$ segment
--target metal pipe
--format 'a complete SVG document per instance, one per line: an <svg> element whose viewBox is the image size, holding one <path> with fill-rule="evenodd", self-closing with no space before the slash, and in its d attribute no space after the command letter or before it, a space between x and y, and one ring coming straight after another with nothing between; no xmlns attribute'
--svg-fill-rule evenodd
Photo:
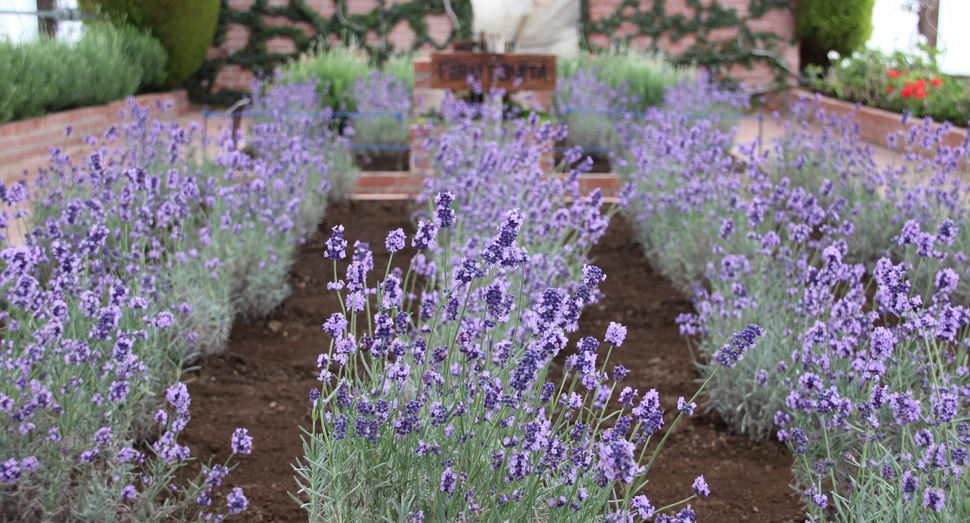
<svg viewBox="0 0 970 523"><path fill-rule="evenodd" d="M0 10L0 14L36 16L42 18L53 18L59 21L70 21L93 20L98 18L92 14L85 13L79 9L58 8L52 11L14 11Z"/></svg>

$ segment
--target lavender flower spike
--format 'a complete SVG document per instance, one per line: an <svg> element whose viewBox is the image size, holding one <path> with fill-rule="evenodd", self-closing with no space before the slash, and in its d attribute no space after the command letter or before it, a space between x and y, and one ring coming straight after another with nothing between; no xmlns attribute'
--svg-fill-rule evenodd
<svg viewBox="0 0 970 523"><path fill-rule="evenodd" d="M387 237L385 245L389 253L393 254L401 250L405 247L405 243L406 237L403 229L399 228L390 232Z"/></svg>
<svg viewBox="0 0 970 523"><path fill-rule="evenodd" d="M754 347L754 339L759 336L764 336L765 331L757 325L749 324L744 330L733 335L730 344L725 344L713 357L724 366L730 368L734 368L738 362L742 360L746 351L750 348Z"/></svg>
<svg viewBox="0 0 970 523"><path fill-rule="evenodd" d="M617 347L622 345L625 339L627 332L627 327L615 322L610 322L610 323L605 336L605 341Z"/></svg>
<svg viewBox="0 0 970 523"><path fill-rule="evenodd" d="M326 250L324 254L325 258L338 260L345 258L346 254L345 249L347 248L348 242L343 238L344 225L338 225L333 228L333 235L326 243Z"/></svg>
<svg viewBox="0 0 970 523"><path fill-rule="evenodd" d="M248 436L248 430L244 428L237 428L232 437L231 447L233 454L250 454L252 450L253 437Z"/></svg>
<svg viewBox="0 0 970 523"><path fill-rule="evenodd" d="M450 192L439 192L435 199L436 206L435 213L435 219L436 225L440 228L446 228L451 227L455 224L456 218L456 213L450 206L454 199L454 194Z"/></svg>
<svg viewBox="0 0 970 523"><path fill-rule="evenodd" d="M418 230L413 239L412 240L412 246L419 249L428 249L434 244L436 235L438 230L437 226L433 223L421 220L418 225Z"/></svg>

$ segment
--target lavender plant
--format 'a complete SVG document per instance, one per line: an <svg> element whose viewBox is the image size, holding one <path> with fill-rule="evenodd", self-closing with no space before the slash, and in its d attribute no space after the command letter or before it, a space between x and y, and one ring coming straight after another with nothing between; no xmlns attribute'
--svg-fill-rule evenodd
<svg viewBox="0 0 970 523"><path fill-rule="evenodd" d="M744 165L723 157L719 133L702 125L688 125L658 116L635 137L643 141L631 152L631 177L638 187L630 202L641 221L644 243L654 262L694 291L696 314L681 317L682 333L699 337L701 371L708 375L719 367L717 339L754 320L765 326L768 334L762 349L740 363L736 373L716 375L711 381L711 405L729 424L753 437L766 437L774 428L796 455L795 473L814 519L844 521L958 521L965 518L963 407L967 315L960 296L965 261L962 225L966 207L959 177L967 149L943 147L929 122L911 128L901 166L876 172L870 151L860 144L849 118L826 117L807 101L795 108L795 124L787 124L786 137L760 155L755 144L743 147ZM820 134L809 129L809 113L826 125ZM687 234L701 244L693 250L681 240ZM868 288L878 286L874 302Z"/></svg>
<svg viewBox="0 0 970 523"><path fill-rule="evenodd" d="M522 288L515 294L494 279L504 271L517 271L530 257L519 243L524 228L519 210L511 210L477 256L467 256L454 265L446 257L439 271L455 276L442 300L416 302L401 287L421 270L415 263L407 272L388 269L371 294L366 292L373 256L363 244L355 246L345 281L335 272L332 288L347 291L344 313L335 313L323 326L333 339L328 351L318 358L322 388L311 392L314 426L305 438L305 458L296 467L311 522L382 518L392 521L506 520L519 518L530 521L630 521L658 516L657 521L675 521L673 516L658 514L672 507L654 508L641 492L653 457L641 466L648 441L664 424L657 391L640 393L627 386L619 393L622 410L606 414L606 406L628 371L616 366L611 381L596 338L581 339L577 354L567 357L559 383L546 382L554 359L567 344L566 334L605 276L596 266L584 266L580 280L567 287L547 288L534 316L513 313L522 306ZM435 223L419 227L410 244L422 251L450 240L445 230L462 227L443 192L437 199ZM764 332L752 325L737 335L720 356L725 365L733 366ZM324 255L335 260L347 257L348 243L337 225ZM623 344L627 329L613 323L604 339L612 348ZM406 246L403 231L391 231L385 244L392 256ZM675 506L710 492L702 477L694 485L695 493ZM689 507L676 515L676 521L694 521ZM374 296L376 312L371 322L368 296ZM693 397L682 410L693 410Z"/></svg>
<svg viewBox="0 0 970 523"><path fill-rule="evenodd" d="M462 258L478 255L495 224L507 219L502 209L509 205L524 210L512 219L520 224L523 246L531 252L543 252L544 256L535 256L525 262L522 272L506 271L497 277L507 289L522 287L526 299L524 315L540 301L546 288L577 280L583 267L588 261L588 252L604 234L610 219L620 208L615 204L604 208L601 194L597 189L584 198L579 191L579 179L593 164L587 157L584 161L578 148L568 152L559 166L550 174L543 164L543 157L553 141L565 134L565 129L539 120L536 114L502 123L501 112L489 109L488 104L471 104L448 98L443 105L445 131L425 145L432 151L434 176L425 180L426 190L416 200L427 208L417 216L428 225L447 222L435 210L443 202L453 206L464 218L460 227L443 229L448 241L429 250L428 259L437 266L457 266ZM445 272L436 277L436 285L442 289L450 288L452 277ZM501 92L492 92L491 96L501 100Z"/></svg>
<svg viewBox="0 0 970 523"><path fill-rule="evenodd" d="M182 478L189 450L176 442L188 419L188 398L183 385L177 384L182 364L198 350L220 351L234 316L272 307L281 299L280 282L295 253L295 245L315 228L326 199L328 169L322 155L328 153L305 128L320 122L288 121L281 110L274 114L279 121L255 125L255 160L236 150L232 138L223 133L220 154L211 162L199 153L196 125L187 129L150 118L150 108L129 104L126 121L97 138L85 139L95 150L77 163L55 148L50 167L41 173L37 198L30 203L23 185L0 188L5 217L18 218L30 210L22 245L2 250L3 348L0 358L10 377L0 388L0 408L6 413L0 438L4 517L20 521L47 521L68 511L76 520L221 520L220 508L212 512L212 492L229 470L229 464L204 466L195 481ZM301 97L300 86L265 94L266 105L281 107ZM226 495L224 508L232 515L244 511L247 501L239 488ZM252 443L243 430L233 437L233 453L248 453ZM163 392L176 413L151 414ZM268 239L281 245L280 253L256 248ZM270 275L253 277L257 264Z"/></svg>
<svg viewBox="0 0 970 523"><path fill-rule="evenodd" d="M358 78L353 93L357 110L361 115L352 119L353 133L353 142L361 144L401 146L408 145L410 133L408 126L411 120L411 87L403 80L396 78L393 71L374 70L365 77ZM379 157L397 154L399 152L377 149L362 151L370 157Z"/></svg>
<svg viewBox="0 0 970 523"><path fill-rule="evenodd" d="M599 70L580 68L571 74L564 75L558 79L555 100L556 116L569 128L568 139L570 144L590 148L612 148L621 146L621 135L617 128L619 122L625 120L617 114L633 110L636 99L628 93L629 87L625 84L621 84L615 88L599 76Z"/></svg>
<svg viewBox="0 0 970 523"><path fill-rule="evenodd" d="M73 206L66 206L49 220L47 235L28 234L22 245L0 251L3 347L0 359L6 378L0 386L0 446L3 458L0 464L0 504L4 518L17 521L84 520L119 521L123 520L166 521L175 516L197 519L219 515L200 502L228 471L228 466L204 467L197 481L182 483L181 470L189 459L188 449L177 444L178 434L189 420L187 395L181 383L169 388L166 395L175 412L171 419L163 409L155 417L163 432L149 447L132 432L136 417L146 412L158 384L178 379L178 368L161 347L171 342L170 330L176 321L170 312L153 310L144 282L124 282L110 270L116 255L110 245L111 231L97 199ZM26 195L23 187L1 188L5 206L22 203ZM235 514L245 508L245 498L239 491L228 511ZM54 235L50 229L64 231L72 226L88 230L84 235Z"/></svg>

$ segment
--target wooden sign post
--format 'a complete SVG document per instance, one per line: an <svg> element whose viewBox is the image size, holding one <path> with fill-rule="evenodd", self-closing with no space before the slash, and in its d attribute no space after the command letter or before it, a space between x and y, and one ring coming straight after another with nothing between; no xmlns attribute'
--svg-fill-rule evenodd
<svg viewBox="0 0 970 523"><path fill-rule="evenodd" d="M437 89L465 90L470 88L468 83L469 77L481 84L482 89L503 88L508 92L523 91L554 91L556 87L556 57L551 55L499 54L456 52L431 54L431 87Z"/></svg>

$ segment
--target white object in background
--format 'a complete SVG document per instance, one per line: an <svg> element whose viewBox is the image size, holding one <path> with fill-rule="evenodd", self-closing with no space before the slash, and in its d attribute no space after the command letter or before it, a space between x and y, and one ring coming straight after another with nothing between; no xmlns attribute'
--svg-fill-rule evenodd
<svg viewBox="0 0 970 523"><path fill-rule="evenodd" d="M965 28L970 19L970 0L940 0L937 33L937 47L941 52L938 64L941 72L955 75L970 76L970 33ZM913 0L876 0L873 15L873 32L867 45L889 54L897 50L916 52L917 46L922 40L918 30L919 16L905 7L913 5Z"/></svg>
<svg viewBox="0 0 970 523"><path fill-rule="evenodd" d="M30 15L18 15L4 14L0 16L0 36L9 38L13 42L18 42L32 39L37 37L38 31L38 24L36 16ZM0 10L5 11L12 11L25 12L36 11L37 5L35 0L0 0Z"/></svg>
<svg viewBox="0 0 970 523"><path fill-rule="evenodd" d="M473 26L475 34L482 32L495 32L504 34L507 41L516 41L516 52L534 54L554 54L560 56L578 55L579 46L580 0L472 0L473 12Z"/></svg>
<svg viewBox="0 0 970 523"><path fill-rule="evenodd" d="M38 17L32 14L28 15L22 15L2 14L0 18L0 38L8 38L13 42L29 41L36 38L38 34ZM84 33L83 23L78 21L58 22L57 38L71 42L77 42ZM36 0L0 0L0 11L37 12ZM78 8L78 0L59 0L55 3L58 8Z"/></svg>
<svg viewBox="0 0 970 523"><path fill-rule="evenodd" d="M941 72L954 75L970 76L970 34L967 30L967 25L970 21L970 0L940 0L938 29L937 48L944 52L938 64Z"/></svg>
<svg viewBox="0 0 970 523"><path fill-rule="evenodd" d="M878 49L885 53L890 54L897 50L913 51L919 42L919 18L917 14L909 11L904 7L912 0L876 0L872 18L873 29L872 34L867 43L869 47Z"/></svg>
<svg viewBox="0 0 970 523"><path fill-rule="evenodd" d="M484 52L491 53L502 54L506 52L506 43L505 36L501 33L482 33L485 47Z"/></svg>

